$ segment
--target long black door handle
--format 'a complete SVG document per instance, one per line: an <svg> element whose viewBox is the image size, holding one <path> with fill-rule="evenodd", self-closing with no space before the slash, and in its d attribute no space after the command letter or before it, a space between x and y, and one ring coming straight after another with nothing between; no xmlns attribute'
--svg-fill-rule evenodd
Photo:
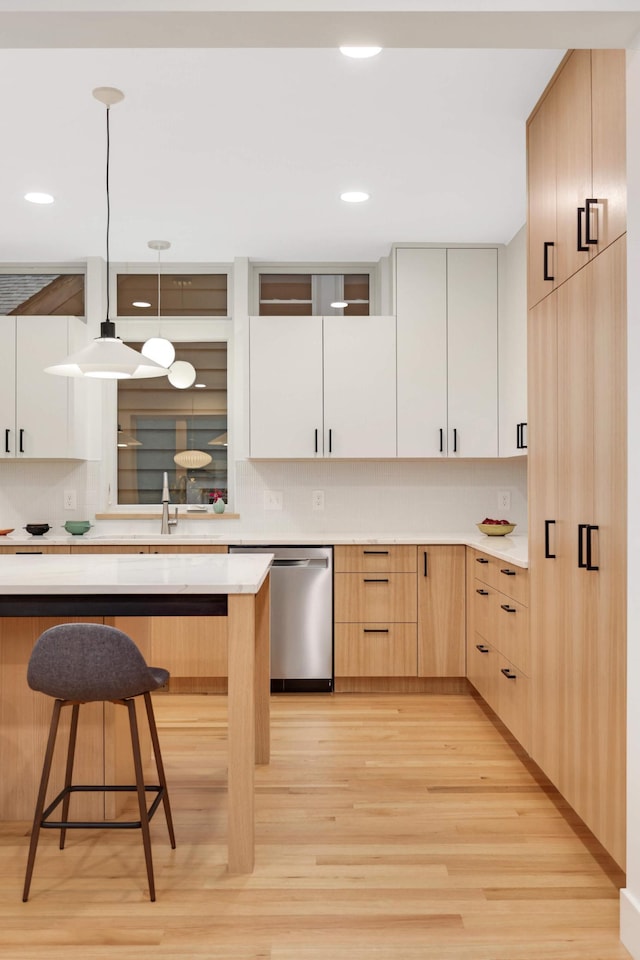
<svg viewBox="0 0 640 960"><path fill-rule="evenodd" d="M453 453L457 452L457 430L455 427L453 430Z"/></svg>
<svg viewBox="0 0 640 960"><path fill-rule="evenodd" d="M20 453L24 453L24 429L21 428L19 431L19 451Z"/></svg>
<svg viewBox="0 0 640 960"><path fill-rule="evenodd" d="M315 432L315 453L318 453L318 430L316 427Z"/></svg>
<svg viewBox="0 0 640 960"><path fill-rule="evenodd" d="M8 428L6 429L5 430L5 451L6 453L10 453L10 429Z"/></svg>
<svg viewBox="0 0 640 960"><path fill-rule="evenodd" d="M586 568L586 563L584 559L584 532L588 526L587 524L578 524L578 568Z"/></svg>
<svg viewBox="0 0 640 960"><path fill-rule="evenodd" d="M556 521L554 520L544 520L545 530L544 534L545 550L545 559L556 559L555 553L550 553L550 526L555 525Z"/></svg>
<svg viewBox="0 0 640 960"><path fill-rule="evenodd" d="M548 253L549 249L555 246L554 242L544 242L543 263L543 279L546 281L555 281L555 276L549 273L548 258Z"/></svg>
<svg viewBox="0 0 640 960"><path fill-rule="evenodd" d="M577 252L588 252L589 248L588 246L584 244L582 236L582 215L585 214L585 207L577 207Z"/></svg>
<svg viewBox="0 0 640 960"><path fill-rule="evenodd" d="M329 453L333 452L332 451L332 431L333 430L329 429Z"/></svg>
<svg viewBox="0 0 640 960"><path fill-rule="evenodd" d="M521 425L519 422L516 426L516 449L521 449Z"/></svg>
<svg viewBox="0 0 640 960"><path fill-rule="evenodd" d="M444 452L444 432L442 428L440 428L440 453Z"/></svg>
<svg viewBox="0 0 640 960"><path fill-rule="evenodd" d="M595 198L585 199L585 243L588 245L597 245L598 239L591 236L591 207L598 204L599 201Z"/></svg>
<svg viewBox="0 0 640 960"><path fill-rule="evenodd" d="M592 542L591 535L593 531L598 531L599 529L598 525L586 525L586 569L590 571L595 571L599 570L599 565L594 565L592 562Z"/></svg>
<svg viewBox="0 0 640 960"><path fill-rule="evenodd" d="M423 574L424 577L428 577L428 555L426 549L423 554L423 559L424 563Z"/></svg>

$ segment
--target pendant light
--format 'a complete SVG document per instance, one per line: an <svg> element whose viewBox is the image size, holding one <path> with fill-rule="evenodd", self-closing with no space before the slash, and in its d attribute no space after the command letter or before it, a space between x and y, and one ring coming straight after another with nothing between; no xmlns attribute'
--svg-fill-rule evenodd
<svg viewBox="0 0 640 960"><path fill-rule="evenodd" d="M212 461L212 457L206 452L194 449L190 449L177 453L173 458L175 463L186 469L197 469L206 466Z"/></svg>
<svg viewBox="0 0 640 960"><path fill-rule="evenodd" d="M80 350L58 363L46 367L44 372L71 377L85 377L104 379L121 379L158 377L167 375L167 368L127 346L116 335L115 324L110 318L110 269L109 246L110 215L109 174L110 142L109 129L110 108L124 99L124 94L119 90L109 87L99 87L93 90L93 96L106 106L106 184L107 218L106 243L106 319L100 324L100 336Z"/></svg>
<svg viewBox="0 0 640 960"><path fill-rule="evenodd" d="M141 348L141 352L144 356L153 360L168 369L175 360L175 349L171 341L160 336L148 338ZM170 248L170 242L163 240L152 240L147 243L149 248L156 251L158 256L157 297L157 306L158 326L160 332L161 304L161 252Z"/></svg>

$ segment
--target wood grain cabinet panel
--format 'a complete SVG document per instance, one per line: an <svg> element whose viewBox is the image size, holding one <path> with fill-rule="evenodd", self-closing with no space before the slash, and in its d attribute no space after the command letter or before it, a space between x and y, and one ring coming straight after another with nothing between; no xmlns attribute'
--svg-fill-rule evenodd
<svg viewBox="0 0 640 960"><path fill-rule="evenodd" d="M418 546L419 565L418 578L418 675L422 677L464 677L466 671L465 654L465 547L456 545Z"/></svg>
<svg viewBox="0 0 640 960"><path fill-rule="evenodd" d="M503 722L528 753L530 749L531 733L531 680L523 671L500 653L498 659L498 688L496 697L498 707L497 712Z"/></svg>
<svg viewBox="0 0 640 960"><path fill-rule="evenodd" d="M338 623L335 629L334 646L335 672L337 676L366 677L388 677L407 676L416 677L416 624L412 623L351 624Z"/></svg>
<svg viewBox="0 0 640 960"><path fill-rule="evenodd" d="M371 544L369 545L338 545L334 547L334 569L335 573L348 572L394 572L411 573L416 571L417 558L417 548L413 545L397 545Z"/></svg>
<svg viewBox="0 0 640 960"><path fill-rule="evenodd" d="M386 572L361 574L353 573L337 573L334 578L334 609L336 623L347 622L363 623L368 622L417 622L416 574Z"/></svg>

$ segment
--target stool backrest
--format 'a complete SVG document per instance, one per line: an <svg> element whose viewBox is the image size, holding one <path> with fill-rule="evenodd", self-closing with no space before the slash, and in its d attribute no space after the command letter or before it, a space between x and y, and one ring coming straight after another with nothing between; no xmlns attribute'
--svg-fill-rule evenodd
<svg viewBox="0 0 640 960"><path fill-rule="evenodd" d="M43 632L36 642L28 664L27 679L30 688L60 699L85 701L102 700L114 700L136 696L156 688L158 684L136 645L124 632L108 625L89 623L70 623L55 626Z"/></svg>

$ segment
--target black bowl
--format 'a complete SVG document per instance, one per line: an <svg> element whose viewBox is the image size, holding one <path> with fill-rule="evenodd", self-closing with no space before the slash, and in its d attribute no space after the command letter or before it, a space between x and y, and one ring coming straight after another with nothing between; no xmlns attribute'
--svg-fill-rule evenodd
<svg viewBox="0 0 640 960"><path fill-rule="evenodd" d="M36 524L30 523L25 526L26 531L30 534L36 536L40 536L46 534L51 528L48 523L44 523Z"/></svg>

